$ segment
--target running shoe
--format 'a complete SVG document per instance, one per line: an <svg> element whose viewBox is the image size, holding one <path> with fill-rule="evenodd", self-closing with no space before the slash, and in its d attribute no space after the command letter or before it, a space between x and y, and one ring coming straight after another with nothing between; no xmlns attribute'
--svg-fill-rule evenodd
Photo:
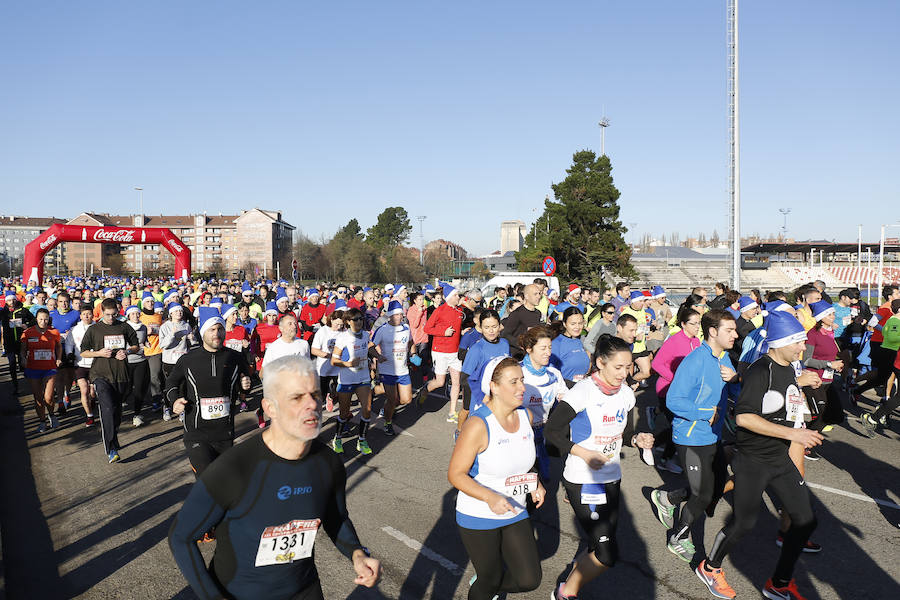
<svg viewBox="0 0 900 600"><path fill-rule="evenodd" d="M95 419L93 415L90 415L86 417L85 427L90 427L94 426L95 422Z"/></svg>
<svg viewBox="0 0 900 600"><path fill-rule="evenodd" d="M657 518L660 522L668 530L674 528L675 514L675 506L670 504L667 497L667 493L660 490L653 490L650 497L652 505Z"/></svg>
<svg viewBox="0 0 900 600"><path fill-rule="evenodd" d="M711 568L708 571L705 558L695 569L695 573L701 581L705 584L712 595L718 598L732 599L736 597L736 592L727 582L722 568L715 569Z"/></svg>
<svg viewBox="0 0 900 600"><path fill-rule="evenodd" d="M41 422L37 428L36 433L40 434L44 433L47 429L47 425L43 422Z"/></svg>
<svg viewBox="0 0 900 600"><path fill-rule="evenodd" d="M331 446L334 452L338 454L343 454L343 445L342 441L340 437L336 437L332 439Z"/></svg>
<svg viewBox="0 0 900 600"><path fill-rule="evenodd" d="M365 439L358 439L356 447L357 451L365 455L368 455L374 453L370 447Z"/></svg>
<svg viewBox="0 0 900 600"><path fill-rule="evenodd" d="M171 420L172 418L172 414L170 409L166 407L163 411L163 420L167 422Z"/></svg>
<svg viewBox="0 0 900 600"><path fill-rule="evenodd" d="M160 402L156 401L153 401L151 406L154 411L157 410L159 410L161 406Z"/></svg>
<svg viewBox="0 0 900 600"><path fill-rule="evenodd" d="M863 430L866 436L870 438L874 437L876 432L875 431L877 424L872 418L872 413L863 413L861 417L860 416L860 421L863 426Z"/></svg>
<svg viewBox="0 0 900 600"><path fill-rule="evenodd" d="M802 550L802 552L807 553L819 553L822 549L821 545L812 542L808 540ZM775 543L779 548L783 546L783 535L779 533L776 539Z"/></svg>
<svg viewBox="0 0 900 600"><path fill-rule="evenodd" d="M207 543L214 542L216 538L215 539L215 534L210 532L206 532L203 536L197 543Z"/></svg>
<svg viewBox="0 0 900 600"><path fill-rule="evenodd" d="M454 429L451 435L453 443L455 444L460 434L460 430L458 429Z"/></svg>
<svg viewBox="0 0 900 600"><path fill-rule="evenodd" d="M781 587L776 587L773 583L771 579L769 579L762 590L763 597L773 600L807 600L805 596L801 595L798 590L794 579L792 579L787 586Z"/></svg>
<svg viewBox="0 0 900 600"><path fill-rule="evenodd" d="M641 461L650 466L654 466L655 462L655 458L652 449L639 448L639 454Z"/></svg>
<svg viewBox="0 0 900 600"><path fill-rule="evenodd" d="M144 422L143 418L139 415L135 415L132 420L132 423L133 427L138 427L143 426Z"/></svg>
<svg viewBox="0 0 900 600"><path fill-rule="evenodd" d="M395 433L393 426L391 422L385 422L384 427L384 432L386 436L392 437L396 434Z"/></svg>
<svg viewBox="0 0 900 600"><path fill-rule="evenodd" d="M120 461L120 457L117 451L118 450L112 450L109 454L108 458L110 464L116 462Z"/></svg>
<svg viewBox="0 0 900 600"><path fill-rule="evenodd" d="M454 414L449 414L445 420L449 423L458 423L458 413L452 413Z"/></svg>
<svg viewBox="0 0 900 600"><path fill-rule="evenodd" d="M551 600L578 600L577 596L571 595L565 595L562 590L563 590L566 582L561 582L557 587L555 591L551 592Z"/></svg>
<svg viewBox="0 0 900 600"><path fill-rule="evenodd" d="M326 398L325 409L328 412L332 412L334 409L334 402L332 397L329 393Z"/></svg>
<svg viewBox="0 0 900 600"><path fill-rule="evenodd" d="M379 411L377 419L378 418L383 419L384 417L384 410L383 408Z"/></svg>
<svg viewBox="0 0 900 600"><path fill-rule="evenodd" d="M184 423L185 417L185 413L183 412L179 414L179 421L180 423Z"/></svg>
<svg viewBox="0 0 900 600"><path fill-rule="evenodd" d="M67 403L60 401L58 404L58 408L57 413L61 416L66 414L67 407Z"/></svg>
<svg viewBox="0 0 900 600"><path fill-rule="evenodd" d="M690 563L694 557L695 551L694 545L688 537L683 539L669 539L667 546L668 550L674 554L680 559L686 562Z"/></svg>
<svg viewBox="0 0 900 600"><path fill-rule="evenodd" d="M814 449L808 448L804 452L806 460L813 461L817 461L822 457Z"/></svg>
<svg viewBox="0 0 900 600"><path fill-rule="evenodd" d="M823 434L831 432L834 428L834 425L827 425L823 427L822 432Z"/></svg>
<svg viewBox="0 0 900 600"><path fill-rule="evenodd" d="M262 429L266 427L266 423L264 413L261 409L257 409L256 414L258 421L258 427Z"/></svg>
<svg viewBox="0 0 900 600"><path fill-rule="evenodd" d="M54 429L58 427L59 426L59 422L56 416L52 414L49 414L48 417L49 424L49 428Z"/></svg>
<svg viewBox="0 0 900 600"><path fill-rule="evenodd" d="M428 390L427 383L417 390L416 389L417 403L420 406L422 406L427 398L428 394Z"/></svg>
<svg viewBox="0 0 900 600"><path fill-rule="evenodd" d="M349 421L341 423L340 434L338 434L342 437L351 435L353 424Z"/></svg>
<svg viewBox="0 0 900 600"><path fill-rule="evenodd" d="M239 408L239 412L242 413L246 412L249 410L248 406L246 402L241 402Z"/></svg>
<svg viewBox="0 0 900 600"><path fill-rule="evenodd" d="M676 459L673 457L668 459L664 458L660 458L656 463L656 467L661 470L667 471L674 474L679 474L683 473L682 467L678 464Z"/></svg>

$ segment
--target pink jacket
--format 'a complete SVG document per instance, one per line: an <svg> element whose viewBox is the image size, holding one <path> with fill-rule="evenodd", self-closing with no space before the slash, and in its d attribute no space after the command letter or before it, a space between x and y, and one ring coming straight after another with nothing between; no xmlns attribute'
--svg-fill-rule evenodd
<svg viewBox="0 0 900 600"><path fill-rule="evenodd" d="M424 327L427 320L427 316L426 307L419 308L414 304L409 307L406 315L412 335L414 343L418 344L427 342L428 338L424 331Z"/></svg>
<svg viewBox="0 0 900 600"><path fill-rule="evenodd" d="M652 361L651 367L659 376L656 383L657 397L664 397L674 377L675 371L683 359L692 351L700 346L703 342L698 338L689 338L682 329L664 341L662 346Z"/></svg>

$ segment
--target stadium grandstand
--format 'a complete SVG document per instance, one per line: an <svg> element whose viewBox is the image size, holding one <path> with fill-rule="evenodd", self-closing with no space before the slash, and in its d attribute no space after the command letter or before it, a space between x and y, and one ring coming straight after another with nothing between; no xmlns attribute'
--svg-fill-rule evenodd
<svg viewBox="0 0 900 600"><path fill-rule="evenodd" d="M857 243L837 243L824 240L815 240L804 242L753 244L742 249L741 283L743 288L788 289L816 280L824 281L827 288L834 290L852 286L877 288L878 282L878 244L862 244L861 266L857 266ZM632 262L639 274L638 283L645 285L661 284L673 292L686 292L698 285L708 286L717 281L729 282L731 273L730 260L727 248L692 249L678 246L654 246L647 252L634 252ZM900 244L890 239L884 248L883 283L900 283Z"/></svg>

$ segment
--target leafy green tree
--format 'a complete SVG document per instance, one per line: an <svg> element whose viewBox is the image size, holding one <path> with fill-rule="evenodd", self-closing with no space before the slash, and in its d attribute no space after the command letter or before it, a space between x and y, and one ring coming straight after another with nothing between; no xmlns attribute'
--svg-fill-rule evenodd
<svg viewBox="0 0 900 600"><path fill-rule="evenodd" d="M340 228L331 240L339 245L348 244L355 240L363 240L363 235L358 221L356 218L352 218L346 225Z"/></svg>
<svg viewBox="0 0 900 600"><path fill-rule="evenodd" d="M606 156L597 157L593 151L584 150L574 153L573 163L567 170L567 177L561 182L553 185L554 200L546 199L544 211L526 238L526 245L517 255L519 269L523 271L539 271L544 256L551 255L556 259L558 277L591 282L599 276L601 268L625 276L632 276L634 271L630 264L631 251L623 238L627 230L619 219L619 192L613 183L610 159Z"/></svg>
<svg viewBox="0 0 900 600"><path fill-rule="evenodd" d="M401 207L389 207L380 213L375 224L367 230L366 242L383 254L387 253L395 247L406 242L412 229L407 211Z"/></svg>

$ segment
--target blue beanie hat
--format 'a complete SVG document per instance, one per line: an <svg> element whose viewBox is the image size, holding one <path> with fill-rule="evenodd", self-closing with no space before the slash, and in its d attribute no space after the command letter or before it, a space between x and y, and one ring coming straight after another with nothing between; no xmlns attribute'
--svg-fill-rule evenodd
<svg viewBox="0 0 900 600"><path fill-rule="evenodd" d="M769 348L780 348L797 342L806 340L806 332L798 320L792 315L783 311L776 310L768 315L764 323L763 328L765 332L765 337Z"/></svg>

